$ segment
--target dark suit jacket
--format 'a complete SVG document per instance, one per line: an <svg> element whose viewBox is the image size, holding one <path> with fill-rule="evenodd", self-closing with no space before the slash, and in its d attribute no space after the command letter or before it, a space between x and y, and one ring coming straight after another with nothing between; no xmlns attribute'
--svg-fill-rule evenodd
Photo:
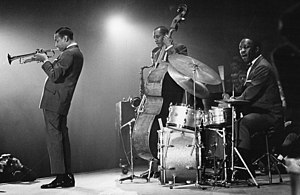
<svg viewBox="0 0 300 195"><path fill-rule="evenodd" d="M175 53L180 54L186 55L188 54L187 49L187 47L185 45L181 44L173 44L174 46L170 48L167 52L168 55L175 54ZM161 48L157 47L153 49L151 53L152 59L152 60L156 61L159 56L159 55Z"/></svg>
<svg viewBox="0 0 300 195"><path fill-rule="evenodd" d="M58 114L67 115L69 110L74 91L83 66L83 56L78 46L76 45L70 47L63 51L61 55L52 63L48 61L43 64L42 68L48 76L45 84L40 106L41 109L44 109L58 113Z"/></svg>
<svg viewBox="0 0 300 195"><path fill-rule="evenodd" d="M164 77L162 91L162 96L164 97L164 101L168 104L170 103L169 101L173 102L174 104L183 102L182 101L182 96L184 91L170 76L168 72L167 72ZM178 54L187 55L187 48L185 45L181 44L173 44L173 48L172 46L168 51L167 49L167 56L177 53ZM157 47L153 49L151 55L152 55L152 59L154 62L157 61L158 58L160 53L161 48Z"/></svg>
<svg viewBox="0 0 300 195"><path fill-rule="evenodd" d="M237 97L236 99L246 100L250 101L250 107L248 107L247 111L250 112L264 113L268 113L272 115L277 118L283 117L283 111L282 104L275 74L272 66L262 55L253 65L252 69L251 69L244 87L245 88L241 96Z"/></svg>

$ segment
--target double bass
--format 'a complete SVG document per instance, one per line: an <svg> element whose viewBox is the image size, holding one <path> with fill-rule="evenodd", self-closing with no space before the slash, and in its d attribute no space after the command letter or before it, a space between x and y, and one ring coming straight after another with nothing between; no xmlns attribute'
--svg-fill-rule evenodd
<svg viewBox="0 0 300 195"><path fill-rule="evenodd" d="M132 134L133 138L133 145L138 156L144 159L149 161L157 157L157 131L159 128L157 117L161 112L162 107L164 102L162 95L163 81L168 69L168 63L163 61L163 57L165 56L165 52L166 46L164 45L161 49L158 57L148 75L145 82L144 87L144 93L142 99L138 108L137 109L137 114L135 123ZM171 37L174 31L178 30L178 25L181 21L185 20L185 16L187 12L187 6L183 4L178 7L177 11L179 14L173 19L167 36Z"/></svg>

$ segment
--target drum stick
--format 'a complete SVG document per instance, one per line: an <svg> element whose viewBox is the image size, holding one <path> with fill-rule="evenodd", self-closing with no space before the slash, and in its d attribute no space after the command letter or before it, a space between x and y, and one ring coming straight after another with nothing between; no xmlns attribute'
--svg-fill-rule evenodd
<svg viewBox="0 0 300 195"><path fill-rule="evenodd" d="M195 139L195 137L192 142L192 148L190 154L190 156L192 156L195 148L195 142L196 144Z"/></svg>
<svg viewBox="0 0 300 195"><path fill-rule="evenodd" d="M218 69L221 80L224 80L224 66L218 66Z"/></svg>
<svg viewBox="0 0 300 195"><path fill-rule="evenodd" d="M163 126L162 119L160 118L158 118L159 126L160 126L160 130L163 130L164 127Z"/></svg>
<svg viewBox="0 0 300 195"><path fill-rule="evenodd" d="M192 144L192 148L190 154L190 156L192 156L195 148L196 142L196 137L193 137Z"/></svg>
<svg viewBox="0 0 300 195"><path fill-rule="evenodd" d="M164 129L163 125L162 120L161 118L158 118L159 125L160 127L160 131L164 132L163 131ZM163 140L163 138L161 135L161 146L165 145L164 144L162 140ZM163 154L163 152L160 153Z"/></svg>
<svg viewBox="0 0 300 195"><path fill-rule="evenodd" d="M225 95L225 90L224 75L224 66L218 66L218 69L222 84L223 95L224 93Z"/></svg>
<svg viewBox="0 0 300 195"><path fill-rule="evenodd" d="M164 155L164 149L165 145L164 145L165 143L163 141L163 137L164 133L163 133L164 131L161 118L158 118L160 129L158 132L159 132L159 139L160 143L159 148L159 157L160 163L163 167L164 166L163 162L165 161L163 161Z"/></svg>
<svg viewBox="0 0 300 195"><path fill-rule="evenodd" d="M167 156L168 145L165 144L169 144L170 137L169 136L169 132L168 134L166 143L163 143L164 147L165 148L166 148L163 153L164 158L168 157ZM162 120L161 118L158 118L158 120L161 131L165 130L164 129L163 125Z"/></svg>

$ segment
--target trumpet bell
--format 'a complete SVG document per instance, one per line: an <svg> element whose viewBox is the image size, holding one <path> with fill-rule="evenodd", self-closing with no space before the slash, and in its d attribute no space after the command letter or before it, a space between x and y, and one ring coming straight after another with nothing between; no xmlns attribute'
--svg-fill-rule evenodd
<svg viewBox="0 0 300 195"><path fill-rule="evenodd" d="M8 61L11 66L12 61L16 60L18 59L20 64L23 64L28 63L33 61L37 61L34 56L35 54L40 53L44 53L49 57L47 58L51 58L55 55L55 51L58 51L58 49L50 49L46 50L38 50L34 52L26 54L15 56L10 56L8 53Z"/></svg>
<svg viewBox="0 0 300 195"><path fill-rule="evenodd" d="M11 56L10 55L9 53L8 55L7 58L8 56L8 61L11 66L11 63L13 60Z"/></svg>

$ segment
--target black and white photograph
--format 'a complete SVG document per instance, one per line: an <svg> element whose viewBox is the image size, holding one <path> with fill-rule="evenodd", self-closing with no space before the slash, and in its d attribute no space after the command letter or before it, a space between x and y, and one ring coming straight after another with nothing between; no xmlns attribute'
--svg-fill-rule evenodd
<svg viewBox="0 0 300 195"><path fill-rule="evenodd" d="M67 0L0 0L0 194L39 194L118 195L235 194L268 195L281 194L300 195L300 79L300 2L296 0L274 1L268 0Z"/></svg>

